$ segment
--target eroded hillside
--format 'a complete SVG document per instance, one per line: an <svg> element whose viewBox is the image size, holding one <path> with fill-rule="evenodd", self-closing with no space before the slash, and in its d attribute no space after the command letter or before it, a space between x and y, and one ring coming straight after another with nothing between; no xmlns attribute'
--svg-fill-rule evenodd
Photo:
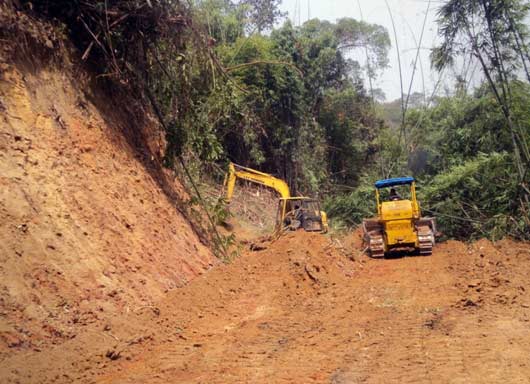
<svg viewBox="0 0 530 384"><path fill-rule="evenodd" d="M89 87L81 71L72 72L70 68L39 67L3 64L0 83L1 122L0 129L0 301L2 309L0 320L0 350L2 354L44 349L51 344L60 344L75 337L78 325L103 324L104 319L151 304L169 290L181 286L213 265L216 260L178 209L179 198L184 197L182 187L161 169L160 160L163 143L155 126L147 119L137 122L138 117L126 115L120 103Z"/></svg>

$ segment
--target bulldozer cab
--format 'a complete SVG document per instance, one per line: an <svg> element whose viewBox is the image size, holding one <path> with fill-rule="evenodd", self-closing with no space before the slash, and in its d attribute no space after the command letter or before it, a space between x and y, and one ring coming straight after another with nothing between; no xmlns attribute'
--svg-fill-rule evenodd
<svg viewBox="0 0 530 384"><path fill-rule="evenodd" d="M323 214L320 208L320 204L318 200L304 197L295 197L286 199L283 198L279 200L278 207L277 220L276 224L278 228L282 229L287 227L291 229L295 229L302 228L307 231L313 231L324 232L327 230L326 226L327 222L326 218L323 218Z"/></svg>
<svg viewBox="0 0 530 384"><path fill-rule="evenodd" d="M375 183L376 191L376 199L378 215L381 220L393 220L419 218L420 214L419 205L417 201L416 194L415 179L411 177L401 177L390 179L380 180ZM408 187L407 197L403 192L398 193L396 189L401 186ZM382 194L382 190L390 188L390 193Z"/></svg>

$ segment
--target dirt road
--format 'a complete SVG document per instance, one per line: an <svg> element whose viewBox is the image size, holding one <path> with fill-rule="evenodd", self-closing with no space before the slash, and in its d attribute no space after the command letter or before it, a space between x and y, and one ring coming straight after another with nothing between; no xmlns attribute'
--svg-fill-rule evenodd
<svg viewBox="0 0 530 384"><path fill-rule="evenodd" d="M530 379L530 296L530 245L505 240L494 244L484 240L470 245L451 241L437 246L432 257L410 257L386 260L373 260L360 254L359 238L354 237L342 248L325 236L298 232L290 234L260 251L246 253L229 265L223 265L193 281L190 285L169 292L165 300L153 306L125 309L120 313L100 313L100 322L90 326L72 325L72 340L46 349L14 347L10 356L2 355L1 382L25 383L75 382L92 383L476 383L528 383Z"/></svg>
<svg viewBox="0 0 530 384"><path fill-rule="evenodd" d="M108 364L96 381L104 383L450 383L528 383L530 379L530 288L527 277L530 270L530 246L505 241L493 245L485 240L469 246L456 242L440 243L432 257L412 257L390 260L371 260L363 256L356 262L350 261L332 247L329 240L318 235L299 233L287 236L266 250L249 253L232 264L218 269L181 290L174 291L160 307L159 325L164 329L164 336L158 335L158 341L124 352L125 357Z"/></svg>

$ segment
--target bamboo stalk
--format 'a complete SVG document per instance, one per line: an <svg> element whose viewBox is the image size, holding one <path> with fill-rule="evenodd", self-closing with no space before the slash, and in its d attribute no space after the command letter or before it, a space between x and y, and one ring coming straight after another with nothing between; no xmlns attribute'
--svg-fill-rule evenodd
<svg viewBox="0 0 530 384"><path fill-rule="evenodd" d="M397 33L393 16L392 12L387 0L385 0L385 3L390 16L396 47L398 63L400 82L401 99L402 121L402 125L399 136L398 143L399 145L401 142L401 137L404 129L405 123L405 113L403 93L404 88L403 87L403 76L402 71L401 58L397 36Z"/></svg>

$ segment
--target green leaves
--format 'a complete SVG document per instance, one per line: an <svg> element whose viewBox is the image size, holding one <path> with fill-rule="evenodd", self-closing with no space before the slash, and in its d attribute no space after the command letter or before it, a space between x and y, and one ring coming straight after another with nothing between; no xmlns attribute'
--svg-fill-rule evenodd
<svg viewBox="0 0 530 384"><path fill-rule="evenodd" d="M231 159L239 163L251 165L260 164L261 169L274 173L288 180L293 188L308 193L320 189L329 179L328 174L336 168L330 148L341 145L342 158L350 157L354 163L348 174L352 176L369 149L361 140L374 136L367 133L365 124L374 121L366 98L359 83L358 63L353 63L344 56L345 48L341 48L341 42L363 47L367 44L376 44L381 64L386 60L384 30L380 27L345 19L338 24L313 19L296 29L288 21L280 28L273 30L270 36L256 35L242 36L233 43L221 44L216 50L225 66L229 68L230 82L238 91L232 93L230 101L234 107L230 120L222 118L216 121L216 132L223 137L224 148ZM328 92L344 92L344 100L340 106L325 109ZM347 123L343 124L328 116L345 111ZM343 178L349 184L355 184L357 177ZM211 102L225 96L218 92ZM351 164L342 164L343 169ZM322 114L329 118L321 119Z"/></svg>
<svg viewBox="0 0 530 384"><path fill-rule="evenodd" d="M507 234L517 237L524 238L528 230L525 226L514 225L508 218L512 216L517 217L523 214L518 203L519 189L516 181L513 176L514 170L510 155L506 153L493 153L489 154L480 154L475 158L459 165L454 166L445 172L435 176L419 194L425 208L437 218L440 227L445 236L463 239L485 237L496 239Z"/></svg>
<svg viewBox="0 0 530 384"><path fill-rule="evenodd" d="M327 198L324 202L324 209L333 222L338 221L344 223L349 226L355 226L360 224L364 218L369 218L376 215L376 207L373 183L366 178L356 190L350 193Z"/></svg>

